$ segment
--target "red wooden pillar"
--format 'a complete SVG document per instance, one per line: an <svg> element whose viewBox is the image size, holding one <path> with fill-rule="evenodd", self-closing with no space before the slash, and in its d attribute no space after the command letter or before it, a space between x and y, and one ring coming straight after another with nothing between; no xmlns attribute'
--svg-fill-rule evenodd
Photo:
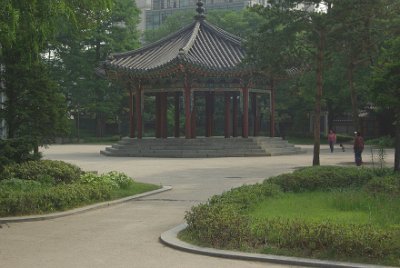
<svg viewBox="0 0 400 268"><path fill-rule="evenodd" d="M180 94L179 92L175 92L174 99L174 104L175 108L174 115L174 137L178 138L180 135Z"/></svg>
<svg viewBox="0 0 400 268"><path fill-rule="evenodd" d="M161 94L160 92L160 124L161 138L167 138L167 94L166 92L162 92Z"/></svg>
<svg viewBox="0 0 400 268"><path fill-rule="evenodd" d="M136 101L135 105L137 118L137 138L140 139L142 138L142 98L142 92L141 85L138 85L136 92L135 101Z"/></svg>
<svg viewBox="0 0 400 268"><path fill-rule="evenodd" d="M243 87L245 88L242 88L243 96L243 110L242 129L242 137L247 138L248 138L249 128L249 91L247 87Z"/></svg>
<svg viewBox="0 0 400 268"><path fill-rule="evenodd" d="M225 101L225 125L224 130L225 138L229 138L231 133L230 129L231 127L231 111L230 113L231 107L231 102L230 100L231 96L230 92L226 92L224 93Z"/></svg>
<svg viewBox="0 0 400 268"><path fill-rule="evenodd" d="M155 93L155 121L156 119L155 126L155 134L156 138L161 138L161 124L160 126L161 118L161 102L160 93Z"/></svg>
<svg viewBox="0 0 400 268"><path fill-rule="evenodd" d="M191 127L191 101L192 103L191 96L191 90L190 86L188 82L188 78L186 76L185 78L184 92L185 110L185 137L188 139L192 138L191 137L191 132L192 128Z"/></svg>
<svg viewBox="0 0 400 268"><path fill-rule="evenodd" d="M205 128L206 137L211 137L213 134L213 124L214 104L214 92L207 92L205 93L206 109L206 121Z"/></svg>
<svg viewBox="0 0 400 268"><path fill-rule="evenodd" d="M238 135L238 116L239 110L238 99L238 95L235 91L235 93L233 93L233 128L232 136L235 137L239 136Z"/></svg>
<svg viewBox="0 0 400 268"><path fill-rule="evenodd" d="M251 101L253 122L253 136L257 136L258 134L258 120L257 99L257 95L256 93L252 93L251 96Z"/></svg>
<svg viewBox="0 0 400 268"><path fill-rule="evenodd" d="M191 138L196 138L196 105L195 106L196 100L196 96L195 92L193 92L192 101L191 122Z"/></svg>
<svg viewBox="0 0 400 268"><path fill-rule="evenodd" d="M130 132L129 136L130 138L134 138L135 136L134 117L133 104L133 92L131 88L129 90L129 120Z"/></svg>
<svg viewBox="0 0 400 268"><path fill-rule="evenodd" d="M271 97L270 104L270 137L275 137L275 95L274 82L275 81L271 80L271 90L270 99Z"/></svg>

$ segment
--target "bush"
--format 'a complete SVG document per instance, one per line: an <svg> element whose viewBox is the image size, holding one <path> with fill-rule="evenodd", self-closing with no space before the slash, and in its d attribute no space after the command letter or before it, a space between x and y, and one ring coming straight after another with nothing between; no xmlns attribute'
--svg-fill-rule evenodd
<svg viewBox="0 0 400 268"><path fill-rule="evenodd" d="M17 138L11 139L4 140L0 139L0 173L5 166L10 164L17 163L22 163L27 161L38 160L41 158L41 155L32 153L33 149L33 145L32 141L28 138Z"/></svg>
<svg viewBox="0 0 400 268"><path fill-rule="evenodd" d="M314 167L301 169L289 174L285 174L266 180L262 184L242 186L211 198L208 203L193 207L185 216L188 226L184 236L208 246L239 249L252 246L252 250L259 249L282 249L291 252L301 252L301 256L314 257L330 257L346 259L351 258L357 260L361 258L369 259L373 262L387 263L391 264L398 263L398 257L400 253L400 225L385 224L386 220L381 224L360 224L333 222L328 220L317 220L285 218L256 218L249 215L252 207L269 198L273 198L283 194L280 189L287 192L292 192L333 190L338 191L337 199L349 200L344 195L348 194L353 203L349 204L343 204L334 200L341 209L345 210L350 206L355 206L372 210L369 198L375 198L359 189L362 188L369 192L381 194L376 210L381 210L383 205L387 203L388 192L396 196L400 193L400 177L393 175L393 171L385 170L333 167ZM392 210L394 214L398 211L397 207ZM387 215L393 219L394 215Z"/></svg>
<svg viewBox="0 0 400 268"><path fill-rule="evenodd" d="M365 143L369 145L374 145L380 148L393 148L395 145L395 139L390 136L384 136L374 139L367 140Z"/></svg>
<svg viewBox="0 0 400 268"><path fill-rule="evenodd" d="M398 174L397 176L393 175L392 176L378 177L376 177L370 180L364 187L365 191L366 191L373 194L387 194L395 196L400 194L400 177Z"/></svg>
<svg viewBox="0 0 400 268"><path fill-rule="evenodd" d="M185 218L188 225L188 230L194 238L201 242L209 244L215 247L241 247L244 241L248 239L249 235L249 222L248 218L239 213L239 210L237 206L232 204L218 204L212 205L206 204L202 204L192 208L192 210L186 213Z"/></svg>
<svg viewBox="0 0 400 268"><path fill-rule="evenodd" d="M39 161L31 161L19 164L13 164L6 166L0 176L0 180L3 179L15 178L27 180L46 181L52 180L54 184L63 183L70 183L78 179L83 172L80 168L74 165L60 161L44 160Z"/></svg>
<svg viewBox="0 0 400 268"><path fill-rule="evenodd" d="M239 209L244 210L248 209L254 204L256 204L266 199L267 197L276 196L282 193L282 192L279 186L275 184L256 184L254 185L245 185L231 190L220 195L213 196L209 201L210 205L221 203L226 204L233 204L237 205Z"/></svg>
<svg viewBox="0 0 400 268"><path fill-rule="evenodd" d="M355 139L353 138L355 137L347 135L343 134L337 134L336 137L336 143L342 143L351 142Z"/></svg>
<svg viewBox="0 0 400 268"><path fill-rule="evenodd" d="M292 173L284 174L265 180L263 184L276 184L280 186L283 191L300 192L304 191L327 190L341 188L356 187L360 187L364 185L375 176L392 172L392 171L371 169L365 168L356 168L329 166L322 166L318 167L311 167L299 169Z"/></svg>
<svg viewBox="0 0 400 268"><path fill-rule="evenodd" d="M13 179L0 180L0 197L2 197L2 193L4 193L11 190L18 191L27 191L35 188L39 188L43 186L42 185L39 181L24 180L12 178Z"/></svg>
<svg viewBox="0 0 400 268"><path fill-rule="evenodd" d="M396 240L399 236L400 232L400 228L393 228L389 230L384 230L368 225L342 224L327 222L312 222L299 219L278 219L265 220L257 224L254 229L256 231L255 235L259 241L268 245L273 245L279 248L286 248L303 250L308 251L311 256L313 251L327 251L337 256L344 256L353 257L362 256L372 258L383 258L386 256L398 254L399 250L399 244Z"/></svg>
<svg viewBox="0 0 400 268"><path fill-rule="evenodd" d="M111 198L112 188L108 185L93 185L71 184L61 184L56 186L44 188L33 188L27 191L23 191L3 190L0 195L0 216L10 216L28 214L40 214L46 212L60 211L70 208L76 207L83 204L87 204L99 201L109 200Z"/></svg>
<svg viewBox="0 0 400 268"><path fill-rule="evenodd" d="M83 184L95 185L100 184L106 184L112 187L117 189L118 188L125 189L132 185L133 181L132 179L125 174L114 171L105 174L99 175L92 173L87 173L80 176L79 182Z"/></svg>

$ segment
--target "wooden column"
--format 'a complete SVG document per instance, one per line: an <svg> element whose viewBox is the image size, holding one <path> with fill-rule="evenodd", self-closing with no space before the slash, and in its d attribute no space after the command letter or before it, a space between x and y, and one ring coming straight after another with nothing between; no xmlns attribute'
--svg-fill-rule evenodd
<svg viewBox="0 0 400 268"><path fill-rule="evenodd" d="M185 137L188 139L192 138L191 137L191 129L192 131L191 124L191 90L187 76L185 76L184 91L185 112Z"/></svg>
<svg viewBox="0 0 400 268"><path fill-rule="evenodd" d="M139 84L136 90L136 94L135 99L136 103L135 104L137 119L137 138L140 139L142 138L142 128L143 130L142 123L142 94L141 85Z"/></svg>
<svg viewBox="0 0 400 268"><path fill-rule="evenodd" d="M271 97L270 104L270 137L275 137L275 89L274 82L275 81L271 80L271 90L270 99Z"/></svg>
<svg viewBox="0 0 400 268"><path fill-rule="evenodd" d="M230 132L231 124L231 111L230 113L231 107L231 102L230 100L231 96L230 92L224 92L225 102L225 120L224 118L225 125L224 130L225 138L229 138L231 135L231 130Z"/></svg>
<svg viewBox="0 0 400 268"><path fill-rule="evenodd" d="M155 93L155 121L156 119L155 126L155 134L156 138L161 138L161 102L160 93Z"/></svg>
<svg viewBox="0 0 400 268"><path fill-rule="evenodd" d="M242 88L243 96L243 113L242 118L243 116L242 123L242 137L247 138L248 138L249 128L249 91L247 87L243 87L245 88Z"/></svg>
<svg viewBox="0 0 400 268"><path fill-rule="evenodd" d="M180 135L180 94L179 92L175 92L174 97L174 104L175 108L174 115L174 137L178 138Z"/></svg>
<svg viewBox="0 0 400 268"><path fill-rule="evenodd" d="M130 138L134 138L135 136L134 116L133 105L133 92L131 87L129 90L129 130L130 128L129 134L130 132L129 136Z"/></svg>
<svg viewBox="0 0 400 268"><path fill-rule="evenodd" d="M161 92L160 95L160 128L161 138L167 138L167 93L165 92Z"/></svg>
<svg viewBox="0 0 400 268"><path fill-rule="evenodd" d="M238 99L238 95L235 91L235 93L233 93L233 128L232 136L235 137L239 136L238 135L238 116L239 110Z"/></svg>
<svg viewBox="0 0 400 268"><path fill-rule="evenodd" d="M196 104L195 106L196 100L196 96L195 92L193 92L192 101L191 122L191 138L196 138L196 116L197 118L196 113Z"/></svg>
<svg viewBox="0 0 400 268"><path fill-rule="evenodd" d="M214 117L213 119L214 109L214 92L206 92L205 95L206 109L205 113L206 113L205 132L206 133L205 136L207 137L211 137L213 134L213 125Z"/></svg>
<svg viewBox="0 0 400 268"><path fill-rule="evenodd" d="M253 136L257 136L258 134L258 120L257 99L257 95L256 93L252 93L251 96L252 115L253 119Z"/></svg>

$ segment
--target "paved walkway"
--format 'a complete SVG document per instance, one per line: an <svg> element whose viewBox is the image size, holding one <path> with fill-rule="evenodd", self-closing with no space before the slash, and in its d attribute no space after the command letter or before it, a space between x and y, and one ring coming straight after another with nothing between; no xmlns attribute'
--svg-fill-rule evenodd
<svg viewBox="0 0 400 268"><path fill-rule="evenodd" d="M158 240L160 234L184 222L184 214L191 206L207 200L210 196L240 185L261 182L264 178L292 170L297 167L310 165L312 161L311 147L306 155L263 157L195 159L116 158L100 156L99 151L106 146L96 145L57 145L43 150L45 158L65 161L76 164L85 170L95 170L101 172L116 170L124 172L139 181L172 186L173 190L114 206L56 219L37 222L11 223L0 228L0 267L42 267L135 267L144 268L181 267L188 268L219 267L223 268L272 267L289 267L280 265L248 261L232 260L191 254L172 249L161 244ZM351 164L353 160L352 151L329 153L327 147L323 146L321 152L321 165ZM393 164L393 151L388 151L387 162ZM370 153L364 152L364 160L371 161Z"/></svg>

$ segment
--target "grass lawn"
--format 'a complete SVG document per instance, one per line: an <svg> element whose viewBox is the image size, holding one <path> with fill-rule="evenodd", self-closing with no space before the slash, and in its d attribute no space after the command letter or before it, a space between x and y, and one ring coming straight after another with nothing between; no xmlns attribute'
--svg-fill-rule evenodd
<svg viewBox="0 0 400 268"><path fill-rule="evenodd" d="M127 188L126 189L122 188L113 191L111 195L112 200L123 198L125 197L143 193L146 192L155 190L161 188L161 186L152 184L137 182L135 182Z"/></svg>
<svg viewBox="0 0 400 268"><path fill-rule="evenodd" d="M179 236L184 240L202 246L242 251L340 261L400 266L400 176L391 170L347 167L327 167L304 168L268 179L261 184L242 186L213 197L206 203L194 207L184 215L189 227Z"/></svg>
<svg viewBox="0 0 400 268"><path fill-rule="evenodd" d="M133 181L125 187L109 187L105 185L83 185L78 183L55 185L45 185L32 182L9 186L0 184L0 217L30 215L43 214L67 210L106 201L110 201L162 188L158 185L150 184Z"/></svg>
<svg viewBox="0 0 400 268"><path fill-rule="evenodd" d="M251 218L264 219L269 219L278 217L282 218L297 219L302 219L310 221L328 221L337 223L368 224L383 228L400 224L400 199L381 195L377 196L372 196L367 194L363 191L351 190L345 191L317 192L293 193L286 193L278 197L268 199L256 205L250 213Z"/></svg>

